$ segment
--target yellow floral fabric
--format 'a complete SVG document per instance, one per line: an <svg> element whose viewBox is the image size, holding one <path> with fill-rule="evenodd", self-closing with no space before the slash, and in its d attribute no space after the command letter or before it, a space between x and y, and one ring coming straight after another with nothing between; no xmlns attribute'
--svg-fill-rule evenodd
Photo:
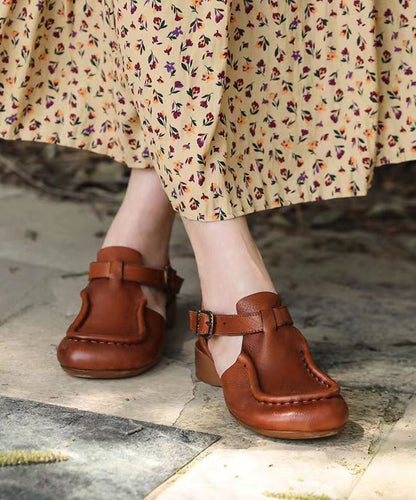
<svg viewBox="0 0 416 500"><path fill-rule="evenodd" d="M174 209L187 218L206 221L220 220L289 204L367 194L376 166L416 159L416 2L409 0L81 0L0 0L0 139L18 139L54 143L106 154L132 168L155 168Z"/></svg>

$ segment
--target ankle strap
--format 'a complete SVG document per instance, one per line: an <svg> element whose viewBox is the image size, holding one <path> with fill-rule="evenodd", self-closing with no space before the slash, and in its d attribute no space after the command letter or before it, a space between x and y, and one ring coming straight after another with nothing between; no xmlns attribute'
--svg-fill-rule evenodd
<svg viewBox="0 0 416 500"><path fill-rule="evenodd" d="M196 311L189 311L189 323L191 331L195 332L197 336L227 335L231 336L244 335L263 332L263 319L261 311L246 315L229 315L215 314L210 311L202 310ZM293 321L289 312L286 306L279 306L272 309L275 319L277 328L284 325L292 325Z"/></svg>
<svg viewBox="0 0 416 500"><path fill-rule="evenodd" d="M181 287L183 280L169 264L162 269L149 268L139 265L116 260L114 261L103 261L90 263L89 274L89 279L104 278L109 278L114 277L122 280L133 281L144 285L157 287L167 289L177 294Z"/></svg>

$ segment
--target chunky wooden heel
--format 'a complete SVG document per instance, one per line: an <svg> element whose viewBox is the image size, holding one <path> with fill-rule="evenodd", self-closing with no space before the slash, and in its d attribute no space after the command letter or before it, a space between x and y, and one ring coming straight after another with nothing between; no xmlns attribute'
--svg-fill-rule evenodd
<svg viewBox="0 0 416 500"><path fill-rule="evenodd" d="M213 359L203 352L196 343L195 348L195 365L196 375L197 379L210 385L217 386L222 386L221 382L215 367Z"/></svg>

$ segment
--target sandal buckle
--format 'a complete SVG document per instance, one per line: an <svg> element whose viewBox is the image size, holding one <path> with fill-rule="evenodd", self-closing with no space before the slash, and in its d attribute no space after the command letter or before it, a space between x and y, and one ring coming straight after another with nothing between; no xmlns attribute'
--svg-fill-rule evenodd
<svg viewBox="0 0 416 500"><path fill-rule="evenodd" d="M214 316L213 312L206 310L198 310L197 313L196 326L196 330L195 332L197 336L210 337L213 335L214 325ZM207 315L208 315L209 319L208 328L208 332L206 333L201 333L200 330L200 324L201 314L203 313Z"/></svg>

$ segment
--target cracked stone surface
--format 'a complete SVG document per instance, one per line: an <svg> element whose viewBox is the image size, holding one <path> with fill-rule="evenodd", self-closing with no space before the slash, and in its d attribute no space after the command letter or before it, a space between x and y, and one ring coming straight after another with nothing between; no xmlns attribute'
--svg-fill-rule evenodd
<svg viewBox="0 0 416 500"><path fill-rule="evenodd" d="M0 198L1 215L0 234L0 257L51 268L57 268L67 271L78 271L92 260L90 256L94 256L101 240L95 235L108 226L108 219L100 220L91 208L87 209L85 205L75 203L67 201L56 202L38 195L30 191L24 191L21 196ZM79 245L80 240L83 244Z"/></svg>
<svg viewBox="0 0 416 500"><path fill-rule="evenodd" d="M49 290L44 286L51 278L54 272L47 268L7 259L0 259L0 282L7 285L2 290L2 294L0 304L0 325L20 314L30 307L35 303L39 303L49 301L51 296Z"/></svg>
<svg viewBox="0 0 416 500"><path fill-rule="evenodd" d="M20 315L10 320L0 327L0 349L4 357L1 363L1 393L8 396L24 398L132 418L162 424L171 425L176 421L183 407L193 396L193 387L190 368L173 359L165 357L154 369L147 372L140 377L116 380L89 380L88 385L83 379L69 376L61 369L56 359L56 348L64 333L69 320L48 304L31 307Z"/></svg>
<svg viewBox="0 0 416 500"><path fill-rule="evenodd" d="M0 274L2 286L0 308L0 394L49 403L195 431L219 434L222 438L149 495L148 499L265 499L291 494L327 495L331 500L385 498L389 500L408 499L416 487L411 470L415 470L415 412L413 395L416 391L416 322L415 318L416 236L410 233L381 234L355 229L347 232L323 227L297 234L276 211L267 219L263 213L250 216L249 222L275 283L298 326L309 341L314 360L339 382L350 409L350 420L343 434L321 440L294 442L264 438L240 426L225 408L221 389L198 382L193 374L194 339L188 329L188 310L200 306L199 285L191 248L181 223L176 220L171 247L171 261L185 279L178 303L178 321L176 327L167 333L164 359L157 367L139 377L115 381L87 381L67 376L57 364L55 354L57 345L81 305L79 292L86 283L88 266L95 256L111 218L98 216L89 205L49 200L24 189L4 189L0 185ZM394 469L394 477L384 473L389 468Z"/></svg>
<svg viewBox="0 0 416 500"><path fill-rule="evenodd" d="M351 500L389 498L396 498L398 494L404 500L412 500L415 496L415 485L416 449L415 445L416 437L415 423L416 419L416 398L413 397L403 417L395 426L380 447L379 451L351 495ZM401 471L397 475L396 471Z"/></svg>
<svg viewBox="0 0 416 500"><path fill-rule="evenodd" d="M45 465L39 464L0 468L0 498L17 500L38 498L84 499L98 500L104 498L123 500L127 498L142 498L216 440L218 436L200 433L123 418L65 408L58 406L0 397L0 416L2 423L0 434L0 446L4 450L25 449L52 450L63 455L66 460ZM21 475L24 468L24 482Z"/></svg>

